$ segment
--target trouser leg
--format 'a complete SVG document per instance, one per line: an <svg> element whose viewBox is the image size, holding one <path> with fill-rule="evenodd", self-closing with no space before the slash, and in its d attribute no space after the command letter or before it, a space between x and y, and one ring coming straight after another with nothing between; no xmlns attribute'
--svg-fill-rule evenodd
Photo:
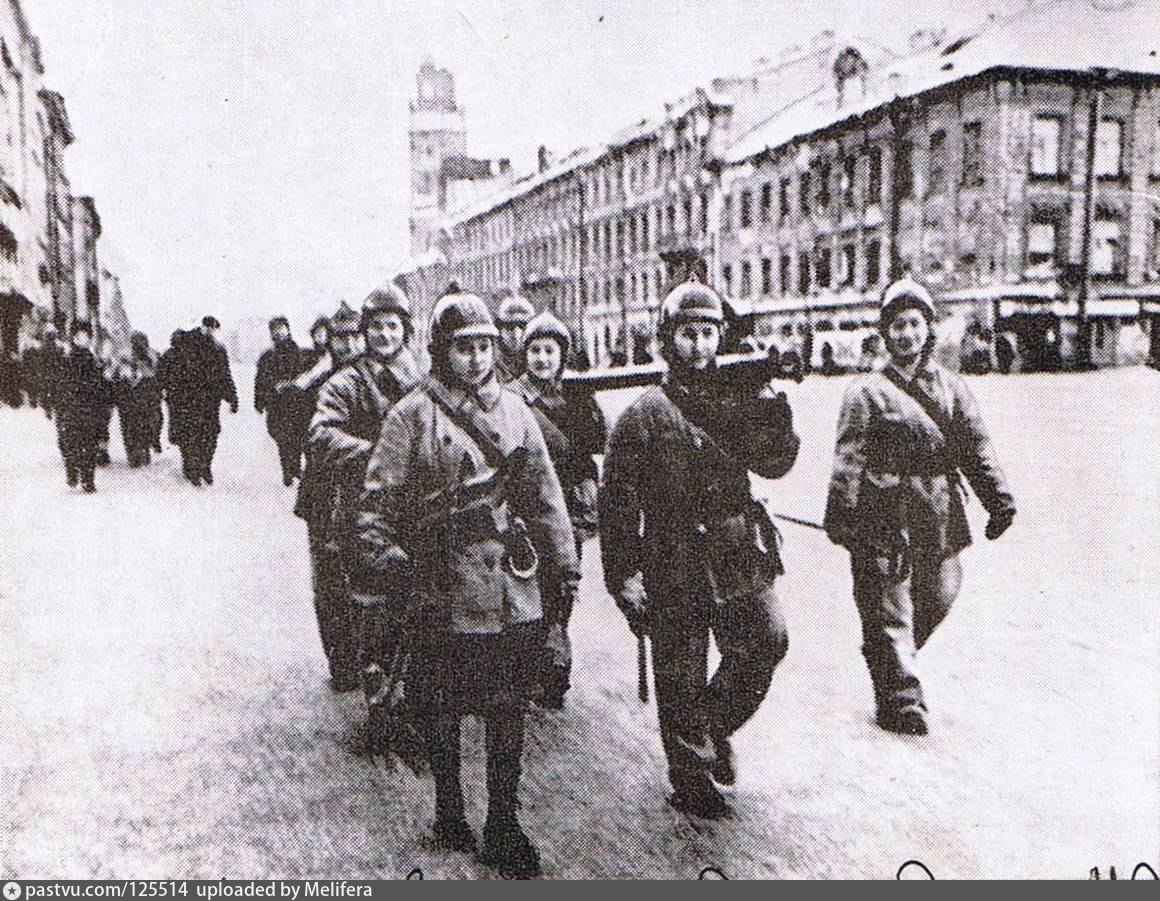
<svg viewBox="0 0 1160 901"><path fill-rule="evenodd" d="M204 436L201 454L201 468L203 475L208 475L212 477L212 466L217 447L219 435L218 431L214 430Z"/></svg>
<svg viewBox="0 0 1160 901"><path fill-rule="evenodd" d="M485 719L487 760L488 822L495 823L514 820L518 806L518 789L522 771L522 758L524 723L524 715L522 709L506 708L489 713Z"/></svg>
<svg viewBox="0 0 1160 901"><path fill-rule="evenodd" d="M436 818L440 820L458 820L464 818L464 801L460 775L461 763L460 756L461 734L459 715L431 716L426 725L427 750L436 792Z"/></svg>
<svg viewBox="0 0 1160 901"><path fill-rule="evenodd" d="M346 679L355 673L355 654L351 604L338 553L332 549L327 549L324 537L309 527L309 543L312 566L313 596L321 641L332 678Z"/></svg>
<svg viewBox="0 0 1160 901"><path fill-rule="evenodd" d="M679 791L694 783L703 784L708 782L703 763L682 742L697 745L705 739L705 723L700 719L698 704L706 685L710 626L708 614L692 604L673 598L656 598L651 634L653 672L661 737L668 763L670 783Z"/></svg>
<svg viewBox="0 0 1160 901"><path fill-rule="evenodd" d="M933 559L915 563L913 600L914 604L914 637L916 649L921 649L948 613L958 595L962 580L962 569L958 555L943 559Z"/></svg>
<svg viewBox="0 0 1160 901"><path fill-rule="evenodd" d="M288 481L301 475L301 459L302 451L301 442L294 438L279 437L276 441L278 450L283 480Z"/></svg>
<svg viewBox="0 0 1160 901"><path fill-rule="evenodd" d="M913 600L914 566L903 579L892 573L889 560L867 553L851 554L851 561L855 602L862 622L862 651L869 669L879 711L898 708L910 704L921 704L923 700L922 689L915 661L914 611Z"/></svg>
<svg viewBox="0 0 1160 901"><path fill-rule="evenodd" d="M788 634L774 586L770 586L753 594L736 598L716 607L713 616L712 631L721 656L720 665L702 694L699 703L701 717L709 734L717 739L727 738L752 717L767 694L775 668L788 651Z"/></svg>

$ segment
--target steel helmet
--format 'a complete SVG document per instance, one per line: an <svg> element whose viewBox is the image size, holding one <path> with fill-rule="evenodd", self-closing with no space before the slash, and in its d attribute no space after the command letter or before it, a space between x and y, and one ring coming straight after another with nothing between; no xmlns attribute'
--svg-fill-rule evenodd
<svg viewBox="0 0 1160 901"><path fill-rule="evenodd" d="M883 293L879 324L880 330L885 329L899 310L909 306L921 310L932 324L937 315L933 297L927 288L912 278L907 276L888 286Z"/></svg>
<svg viewBox="0 0 1160 901"><path fill-rule="evenodd" d="M433 358L454 340L465 337L485 337L496 339L499 333L491 314L483 300L474 294L459 293L445 295L436 304L432 312L430 331L430 348Z"/></svg>
<svg viewBox="0 0 1160 901"><path fill-rule="evenodd" d="M541 338L550 338L558 342L561 347L561 358L566 364L571 348L571 336L566 325L551 310L546 310L529 321L524 336L524 348L527 349L533 340Z"/></svg>
<svg viewBox="0 0 1160 901"><path fill-rule="evenodd" d="M724 305L720 295L710 287L697 281L687 281L678 285L665 297L660 310L658 329L661 335L671 335L680 324L696 321L711 322L720 325L724 324Z"/></svg>
<svg viewBox="0 0 1160 901"><path fill-rule="evenodd" d="M526 326L528 322L532 320L535 315L534 307L527 299L517 295L512 295L501 301L494 321L499 325L519 325Z"/></svg>

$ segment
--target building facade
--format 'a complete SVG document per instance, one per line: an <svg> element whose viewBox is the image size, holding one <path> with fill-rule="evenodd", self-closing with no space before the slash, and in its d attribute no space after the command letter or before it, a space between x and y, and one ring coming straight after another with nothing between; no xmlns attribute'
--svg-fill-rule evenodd
<svg viewBox="0 0 1160 901"><path fill-rule="evenodd" d="M906 273L930 284L943 301L940 358L955 365L963 341L982 341L993 360L1001 335L1026 368L1046 368L1087 355L1100 366L1160 359L1160 191L1160 65L1150 43L1157 2L1145 0L1110 9L1092 0L1056 0L957 32L917 32L903 56L868 41L822 33L807 48L790 47L775 64L761 59L750 74L715 80L595 148L581 149L553 163L541 153L539 170L460 210L438 209L398 279L422 311L453 281L492 300L517 291L562 316L596 365L639 359L650 350L658 304L673 281L697 271L723 293L748 344L800 353L808 365L854 366L877 320L878 299L887 282ZM1044 41L1051 34L1082 35L1082 40Z"/></svg>

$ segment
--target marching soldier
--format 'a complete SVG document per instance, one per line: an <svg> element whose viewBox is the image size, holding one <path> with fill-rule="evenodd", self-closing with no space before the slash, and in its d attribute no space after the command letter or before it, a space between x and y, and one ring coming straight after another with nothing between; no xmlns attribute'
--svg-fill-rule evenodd
<svg viewBox="0 0 1160 901"><path fill-rule="evenodd" d="M384 598L372 592L358 591L353 600L356 609L352 611L345 586L354 564L356 503L362 492L367 463L387 413L420 380L421 372L408 346L413 330L409 301L400 289L392 285L372 292L363 304L359 326L365 340L366 353L336 371L320 388L309 434L309 465L316 488L321 484L323 495L313 501L315 524L310 540L315 567L315 598L321 636L336 691L349 691L359 686L359 668L379 662L385 654Z"/></svg>
<svg viewBox="0 0 1160 901"><path fill-rule="evenodd" d="M879 326L890 360L881 371L865 375L849 387L843 400L825 523L830 539L850 551L854 597L862 621L863 651L874 687L878 726L898 734L927 734L926 705L914 657L949 611L960 589L962 573L958 555L971 541L961 493L961 472L990 515L985 536L994 541L1011 525L1016 510L975 401L963 379L932 362L936 309L930 293L916 281L905 279L889 287L884 294Z"/></svg>
<svg viewBox="0 0 1160 901"><path fill-rule="evenodd" d="M262 353L258 360L254 388L254 408L259 414L266 413L267 432L277 445L283 484L288 487L300 476L305 437L300 408L302 397L286 390L284 386L300 374L307 362L305 355L292 338L289 322L285 316L276 316L268 322L272 345Z"/></svg>
<svg viewBox="0 0 1160 901"><path fill-rule="evenodd" d="M529 301L517 295L506 297L500 304L494 321L499 331L498 356L495 366L497 377L502 385L515 381L525 370L524 350L524 336L527 325L535 315L535 310Z"/></svg>
<svg viewBox="0 0 1160 901"><path fill-rule="evenodd" d="M98 460L98 448L105 409L111 403L110 388L102 367L91 348L93 337L91 325L79 320L74 326L72 348L63 359L55 393L58 445L65 463L68 486L73 487L80 483L86 493L95 493L95 472Z"/></svg>
<svg viewBox="0 0 1160 901"><path fill-rule="evenodd" d="M787 632L773 585L781 571L777 532L763 507L752 497L748 470L770 479L786 475L796 458L799 445L785 395L737 397L727 390L715 362L723 331L723 304L716 292L701 283L687 282L674 289L662 304L657 336L669 370L662 386L649 389L620 417L609 440L599 507L601 546L606 583L634 634L651 636L659 720L673 791L670 804L682 812L710 819L727 815L729 806L715 784L731 785L736 777L730 736L756 712L788 647ZM707 680L707 655L710 632L722 656L714 677Z"/></svg>
<svg viewBox="0 0 1160 901"><path fill-rule="evenodd" d="M563 490L575 536L578 562L581 555L583 542L597 533L597 469L593 455L602 453L607 436L607 426L601 410L591 395L566 400L561 388L562 374L571 349L571 337L566 325L549 310L529 321L524 338L527 371L510 386L522 396L535 413ZM570 681L572 657L568 628L575 597L570 594L544 606L557 614L558 621L546 621L548 658L544 678L544 692L538 703L548 709L562 709Z"/></svg>
<svg viewBox="0 0 1160 901"><path fill-rule="evenodd" d="M460 772L460 725L463 715L476 714L486 723L488 809L481 859L509 877L530 877L540 874L539 854L520 826L517 815L526 700L538 687L543 650L543 602L573 589L546 588L554 580L577 581L574 540L562 491L533 413L518 396L502 389L495 376L494 353L498 332L484 302L472 294L443 296L432 313L430 349L432 375L390 412L368 466L360 535L366 565L387 585L409 585L409 603L395 590L395 615L404 621L411 651L406 702L423 721L436 795L435 839L446 848L474 852L477 841L465 819Z"/></svg>

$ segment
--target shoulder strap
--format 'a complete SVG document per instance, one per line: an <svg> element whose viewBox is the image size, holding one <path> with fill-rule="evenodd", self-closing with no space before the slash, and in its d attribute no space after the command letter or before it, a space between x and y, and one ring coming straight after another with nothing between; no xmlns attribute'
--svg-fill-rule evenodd
<svg viewBox="0 0 1160 901"><path fill-rule="evenodd" d="M894 385L916 402L931 420L942 434L945 445L949 448L954 447L951 437L954 430L953 421L941 408L936 401L924 392L914 382L907 382L901 374L891 366L886 366L882 371L883 375Z"/></svg>
<svg viewBox="0 0 1160 901"><path fill-rule="evenodd" d="M499 468L505 460L506 456L485 426L477 421L472 412L456 404L434 377L428 376L422 383L423 390L441 410L460 427L479 448L490 467Z"/></svg>

